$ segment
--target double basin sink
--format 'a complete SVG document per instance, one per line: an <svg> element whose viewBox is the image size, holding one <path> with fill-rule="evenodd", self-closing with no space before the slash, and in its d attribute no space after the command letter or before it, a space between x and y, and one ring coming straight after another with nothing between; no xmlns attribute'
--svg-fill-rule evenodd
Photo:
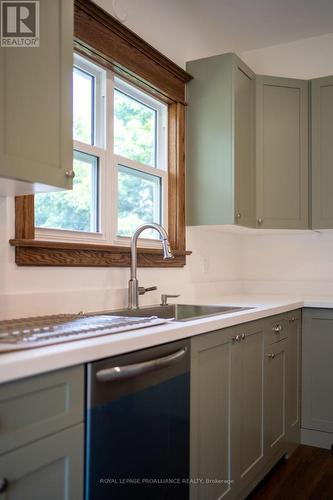
<svg viewBox="0 0 333 500"><path fill-rule="evenodd" d="M247 307L234 306L202 305L178 304L170 304L166 305L162 305L146 306L139 309L132 310L128 309L123 309L115 311L111 313L118 316L138 317L156 316L160 318L170 319L176 321L187 321L218 315L232 313L251 309L253 308Z"/></svg>

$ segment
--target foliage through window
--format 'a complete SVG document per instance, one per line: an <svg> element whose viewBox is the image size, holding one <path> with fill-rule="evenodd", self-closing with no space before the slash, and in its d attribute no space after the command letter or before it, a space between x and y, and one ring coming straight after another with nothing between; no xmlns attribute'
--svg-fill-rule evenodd
<svg viewBox="0 0 333 500"><path fill-rule="evenodd" d="M148 222L156 222L167 226L167 105L114 75L111 71L106 70L80 56L75 55L75 65L73 71L73 127L74 149L73 169L75 174L72 191L40 194L35 195L35 221L38 238L59 239L77 241L99 241L111 244L126 244L138 225ZM143 234L149 247L157 236L156 232L147 230Z"/></svg>

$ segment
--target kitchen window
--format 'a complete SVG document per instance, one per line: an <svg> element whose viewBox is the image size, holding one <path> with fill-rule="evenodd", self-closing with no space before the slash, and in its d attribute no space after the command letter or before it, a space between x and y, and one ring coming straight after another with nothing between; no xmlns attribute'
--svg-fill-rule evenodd
<svg viewBox="0 0 333 500"><path fill-rule="evenodd" d="M139 225L148 222L157 222L167 227L167 105L114 75L114 73L103 68L76 54L73 75L73 138L74 142L73 169L75 176L73 182L73 190L35 195L35 216L36 238L43 240L76 241L87 241L121 245L129 245L129 239ZM158 236L155 231L145 230L140 246L156 246Z"/></svg>
<svg viewBox="0 0 333 500"><path fill-rule="evenodd" d="M146 267L183 267L186 262L185 225L185 87L191 76L95 4L87 0L74 0L74 41L75 57L73 74L74 86L74 151L73 166L68 167L75 172L74 189L70 191L17 197L15 201L15 238L9 241L15 248L15 263L24 266L99 266L128 267L130 263L130 237L137 226L144 222L159 222L166 228L175 259L165 262L156 234L146 231L140 237L138 252L138 265Z"/></svg>

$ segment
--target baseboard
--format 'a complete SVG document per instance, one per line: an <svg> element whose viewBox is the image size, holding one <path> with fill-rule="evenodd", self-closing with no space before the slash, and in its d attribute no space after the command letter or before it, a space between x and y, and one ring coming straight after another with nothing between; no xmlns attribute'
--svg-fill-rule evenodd
<svg viewBox="0 0 333 500"><path fill-rule="evenodd" d="M323 448L327 449L331 449L333 444L333 433L324 432L315 430L302 428L301 431L301 444Z"/></svg>

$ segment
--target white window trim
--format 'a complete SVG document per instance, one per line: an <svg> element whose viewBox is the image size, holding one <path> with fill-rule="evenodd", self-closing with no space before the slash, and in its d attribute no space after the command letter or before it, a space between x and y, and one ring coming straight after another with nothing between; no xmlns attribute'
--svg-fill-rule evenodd
<svg viewBox="0 0 333 500"><path fill-rule="evenodd" d="M91 243L129 247L131 238L117 235L118 175L118 164L153 175L161 179L161 222L164 227L168 228L168 199L167 118L166 105L142 91L134 87L118 77L111 71L97 65L74 53L74 66L93 75L96 83L95 100L94 146L78 141L73 141L73 149L94 156L98 158L99 178L99 232L91 232L62 229L42 228L36 227L35 236L36 240L45 240L78 243ZM113 93L115 88L153 108L157 111L157 140L159 144L157 162L158 167L152 167L130 159L114 154L113 141ZM146 248L161 248L158 239L139 238L139 247Z"/></svg>

